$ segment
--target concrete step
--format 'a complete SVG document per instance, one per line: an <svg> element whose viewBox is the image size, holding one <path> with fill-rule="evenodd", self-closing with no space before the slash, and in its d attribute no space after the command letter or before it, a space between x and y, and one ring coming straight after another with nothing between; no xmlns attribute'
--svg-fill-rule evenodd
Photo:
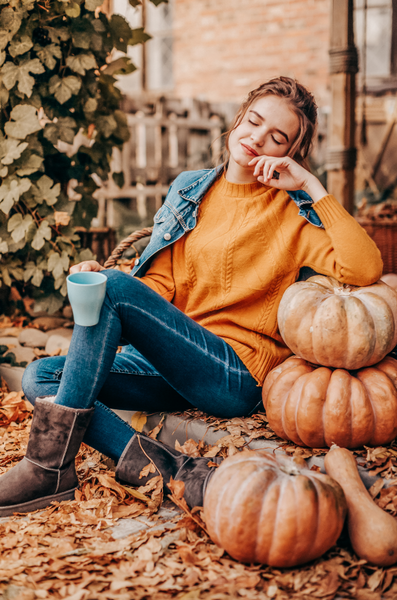
<svg viewBox="0 0 397 600"><path fill-rule="evenodd" d="M12 367L7 364L0 364L0 376L3 377L11 391L19 391L23 388L21 388L22 377L25 369L22 367Z"/></svg>
<svg viewBox="0 0 397 600"><path fill-rule="evenodd" d="M162 427L157 438L162 442L174 448L177 440L182 446L188 439L192 439L196 442L202 440L208 445L215 445L220 438L227 436L229 432L222 430L217 430L200 419L165 413L152 413L147 415L147 420L143 429L143 433L148 433L162 421ZM0 365L0 374L6 381L12 391L20 391L21 383L24 369L20 367L11 367L7 365ZM246 447L254 450L261 449L277 453L286 454L277 440L256 439L248 442L248 437L244 436ZM366 487L370 488L379 476L370 476L365 469L358 465L360 475ZM321 472L325 473L323 456L312 456L306 461L310 469L314 465L320 467ZM114 410L122 419L129 423L136 411ZM388 486L387 480L384 487Z"/></svg>

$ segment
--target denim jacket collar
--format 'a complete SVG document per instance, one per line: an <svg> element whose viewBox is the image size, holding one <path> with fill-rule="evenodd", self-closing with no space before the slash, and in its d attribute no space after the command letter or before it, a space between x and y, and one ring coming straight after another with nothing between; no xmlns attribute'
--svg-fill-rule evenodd
<svg viewBox="0 0 397 600"><path fill-rule="evenodd" d="M216 179L222 174L223 170L223 166L221 166L207 171L200 177L195 181L186 187L178 190L179 196L188 201L194 202L195 204L199 204L203 198L206 193L213 184Z"/></svg>
<svg viewBox="0 0 397 600"><path fill-rule="evenodd" d="M178 190L179 196L188 201L198 204L200 203L203 197L215 181L223 172L223 166L220 166L206 172L195 181L188 186ZM313 201L311 197L303 190L299 190L295 191L287 191L288 194L300 210L298 214L304 218L315 227L324 228L320 218L312 207Z"/></svg>

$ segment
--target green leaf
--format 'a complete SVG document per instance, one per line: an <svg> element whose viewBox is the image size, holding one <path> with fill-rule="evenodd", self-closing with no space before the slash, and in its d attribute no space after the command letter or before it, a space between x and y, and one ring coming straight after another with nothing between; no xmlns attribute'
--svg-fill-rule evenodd
<svg viewBox="0 0 397 600"><path fill-rule="evenodd" d="M9 47L9 52L14 58L27 52L32 48L33 44L32 39L26 35L22 35L19 40L12 40Z"/></svg>
<svg viewBox="0 0 397 600"><path fill-rule="evenodd" d="M1 275L4 283L9 287L11 287L12 283L12 281L10 277L9 272L6 266L2 266L1 269Z"/></svg>
<svg viewBox="0 0 397 600"><path fill-rule="evenodd" d="M121 188L123 187L125 182L124 173L122 172L115 172L111 174L114 181L119 188Z"/></svg>
<svg viewBox="0 0 397 600"><path fill-rule="evenodd" d="M0 29L5 30L0 37L0 45L1 49L5 48L7 44L19 30L22 22L21 13L13 10L11 7L5 7L0 14Z"/></svg>
<svg viewBox="0 0 397 600"><path fill-rule="evenodd" d="M49 82L49 90L51 94L54 94L59 103L63 104L69 100L72 95L76 95L79 91L81 86L81 80L74 76L70 76L60 79L58 75L54 75Z"/></svg>
<svg viewBox="0 0 397 600"><path fill-rule="evenodd" d="M0 160L3 165L9 165L19 158L24 150L28 147L28 142L21 142L17 139L12 138L8 138L3 140L0 144Z"/></svg>
<svg viewBox="0 0 397 600"><path fill-rule="evenodd" d="M0 210L2 210L4 214L8 215L9 212L16 202L17 203L22 194L29 190L31 186L31 181L26 178L20 179L16 177L12 179L4 180L0 188Z"/></svg>
<svg viewBox="0 0 397 600"><path fill-rule="evenodd" d="M36 154L32 153L26 159L15 172L21 177L30 175L42 169L42 165L44 161L44 158Z"/></svg>
<svg viewBox="0 0 397 600"><path fill-rule="evenodd" d="M104 33L106 30L106 28L103 22L98 18L96 18L91 22L92 26L97 33Z"/></svg>
<svg viewBox="0 0 397 600"><path fill-rule="evenodd" d="M66 275L64 272L60 277L55 280L54 285L54 289L57 290L59 289L61 294L66 297L67 291Z"/></svg>
<svg viewBox="0 0 397 600"><path fill-rule="evenodd" d="M70 37L70 33L67 28L60 28L46 27L48 34L50 38L52 43L58 43L62 41L64 42L68 40Z"/></svg>
<svg viewBox="0 0 397 600"><path fill-rule="evenodd" d="M54 279L60 278L64 271L68 271L69 267L70 261L69 257L66 251L62 251L61 255L55 252L53 252L49 255L47 267L48 271L52 272Z"/></svg>
<svg viewBox="0 0 397 600"><path fill-rule="evenodd" d="M54 185L54 183L52 179L46 175L43 175L36 183L32 188L33 194L38 204L42 204L44 200L49 207L56 203L61 190L61 186L59 182Z"/></svg>
<svg viewBox="0 0 397 600"><path fill-rule="evenodd" d="M129 140L130 136L130 132L126 115L123 111L119 110L114 110L114 116L117 122L118 128L114 135L118 137L121 141L125 142Z"/></svg>
<svg viewBox="0 0 397 600"><path fill-rule="evenodd" d="M107 75L123 75L128 74L136 70L136 66L131 62L129 57L125 56L119 58L107 65L107 67L101 72Z"/></svg>
<svg viewBox="0 0 397 600"><path fill-rule="evenodd" d="M37 287L40 287L44 276L43 270L37 265L33 261L29 261L25 266L24 273L24 280L26 284L31 278L31 283Z"/></svg>
<svg viewBox="0 0 397 600"><path fill-rule="evenodd" d="M93 26L91 24L87 19L78 19L73 24L72 38L73 44L76 48L80 48L88 50L90 48L91 38L94 32Z"/></svg>
<svg viewBox="0 0 397 600"><path fill-rule="evenodd" d="M144 31L144 28L137 28L132 30L132 34L128 41L128 45L135 45L139 44L144 43L150 39L151 39L151 36Z"/></svg>
<svg viewBox="0 0 397 600"><path fill-rule="evenodd" d="M117 123L113 115L109 115L107 116L101 116L98 120L97 127L99 131L103 134L106 139L117 129Z"/></svg>
<svg viewBox="0 0 397 600"><path fill-rule="evenodd" d="M55 43L52 43L44 47L37 44L34 46L34 50L35 50L40 60L49 70L53 70L57 63L57 59L62 59L62 53L61 49L59 45Z"/></svg>
<svg viewBox="0 0 397 600"><path fill-rule="evenodd" d="M50 123L45 126L44 133L44 137L49 140L52 144L56 145L59 140L63 141L67 143L72 144L75 136L77 132L77 126L76 122L73 118L69 117L60 117L56 123Z"/></svg>
<svg viewBox="0 0 397 600"><path fill-rule="evenodd" d="M51 294L38 301L35 302L34 311L36 312L47 311L50 315L56 312L63 307L64 300L58 294Z"/></svg>
<svg viewBox="0 0 397 600"><path fill-rule="evenodd" d="M18 139L24 139L29 135L41 129L42 128L37 117L37 110L32 106L25 104L18 104L12 109L10 117L15 121L9 121L4 127L6 134Z"/></svg>
<svg viewBox="0 0 397 600"><path fill-rule="evenodd" d="M18 81L18 91L24 94L28 97L32 96L33 87L35 83L35 79L29 75L29 73L40 74L44 72L45 70L39 59L37 58L30 60L26 60L18 65L8 61L1 67L0 71L2 75L2 81L7 90L11 90Z"/></svg>
<svg viewBox="0 0 397 600"><path fill-rule="evenodd" d="M130 26L126 20L120 15L112 15L109 21L109 25L115 47L120 50L126 53L129 41L133 36L133 32Z"/></svg>
<svg viewBox="0 0 397 600"><path fill-rule="evenodd" d="M97 69L97 64L94 56L91 52L89 53L82 53L78 55L74 56L69 56L66 60L66 65L72 70L84 76L87 70L93 69Z"/></svg>
<svg viewBox="0 0 397 600"><path fill-rule="evenodd" d="M95 11L96 9L97 8L103 4L103 0L85 0L85 8L89 11Z"/></svg>
<svg viewBox="0 0 397 600"><path fill-rule="evenodd" d="M87 113L92 113L96 111L98 106L98 103L96 99L94 98L89 98L85 104L84 107L84 111Z"/></svg>
<svg viewBox="0 0 397 600"><path fill-rule="evenodd" d="M8 252L8 246L7 242L2 240L2 238L0 238L0 253L3 254Z"/></svg>
<svg viewBox="0 0 397 600"><path fill-rule="evenodd" d="M7 229L11 234L12 239L17 243L18 242L26 237L26 233L29 228L33 222L32 215L28 214L23 217L20 213L16 213L9 220L7 225Z"/></svg>
<svg viewBox="0 0 397 600"><path fill-rule="evenodd" d="M93 51L97 53L101 52L103 48L104 42L108 43L108 40L100 35L95 33L91 35L90 40L90 46Z"/></svg>
<svg viewBox="0 0 397 600"><path fill-rule="evenodd" d="M87 248L81 250L79 254L76 255L75 261L74 265L85 261L94 259L94 256L91 250Z"/></svg>
<svg viewBox="0 0 397 600"><path fill-rule="evenodd" d="M50 240L52 232L47 220L43 220L40 224L39 228L37 230L31 243L31 245L34 249L38 251L44 246L45 240Z"/></svg>
<svg viewBox="0 0 397 600"><path fill-rule="evenodd" d="M81 9L80 8L79 4L78 4L74 2L70 2L67 7L66 6L65 12L68 16L72 18L76 18L80 16Z"/></svg>
<svg viewBox="0 0 397 600"><path fill-rule="evenodd" d="M9 93L8 91L2 83L1 79L1 75L0 77L0 108L4 108L7 106L9 98Z"/></svg>

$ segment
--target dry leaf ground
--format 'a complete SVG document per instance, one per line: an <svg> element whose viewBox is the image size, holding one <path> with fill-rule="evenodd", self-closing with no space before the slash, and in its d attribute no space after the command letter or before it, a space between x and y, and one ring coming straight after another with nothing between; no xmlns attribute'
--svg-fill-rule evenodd
<svg viewBox="0 0 397 600"><path fill-rule="evenodd" d="M77 468L81 484L74 501L54 505L43 511L0 520L0 598L11 600L33 600L37 598L49 598L73 600L142 599L158 600L175 598L186 600L245 598L274 599L356 598L360 600L379 600L383 598L397 598L397 567L382 569L369 566L352 553L346 534L342 535L338 545L314 563L294 569L279 569L256 565L243 565L230 558L208 538L199 510L187 511L177 482L173 487L173 500L183 511L161 526L158 510L162 500L161 478L154 478L147 486L136 489L125 487L115 481L114 472L107 467L102 456L83 444L77 459ZM9 392L3 383L0 392L0 475L23 457L28 438L32 409L20 393ZM256 415L248 419L218 420L200 414L211 424L228 432L228 436L212 447L189 440L181 448L186 454L211 456L232 454L244 447L243 435L268 439L274 435L269 429L264 415ZM393 445L386 448L365 449L357 453L362 464L381 477L371 491L377 498L377 503L394 516L397 512L397 458L397 447ZM111 528L124 518L149 518L152 527L121 539L113 539ZM284 444L288 452L308 456L325 450L308 450ZM387 479L392 487L383 487ZM191 419L198 415L190 413Z"/></svg>

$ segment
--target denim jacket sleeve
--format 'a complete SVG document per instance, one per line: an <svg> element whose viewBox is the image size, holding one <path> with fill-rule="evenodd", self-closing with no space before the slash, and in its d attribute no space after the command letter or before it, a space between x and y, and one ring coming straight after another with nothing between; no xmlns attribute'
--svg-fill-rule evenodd
<svg viewBox="0 0 397 600"><path fill-rule="evenodd" d="M295 203L299 209L299 213L298 214L304 218L310 223L315 226L320 228L324 228L323 224L320 218L312 207L313 203L312 199L305 191L301 190L295 191L289 191L287 192L291 198Z"/></svg>

